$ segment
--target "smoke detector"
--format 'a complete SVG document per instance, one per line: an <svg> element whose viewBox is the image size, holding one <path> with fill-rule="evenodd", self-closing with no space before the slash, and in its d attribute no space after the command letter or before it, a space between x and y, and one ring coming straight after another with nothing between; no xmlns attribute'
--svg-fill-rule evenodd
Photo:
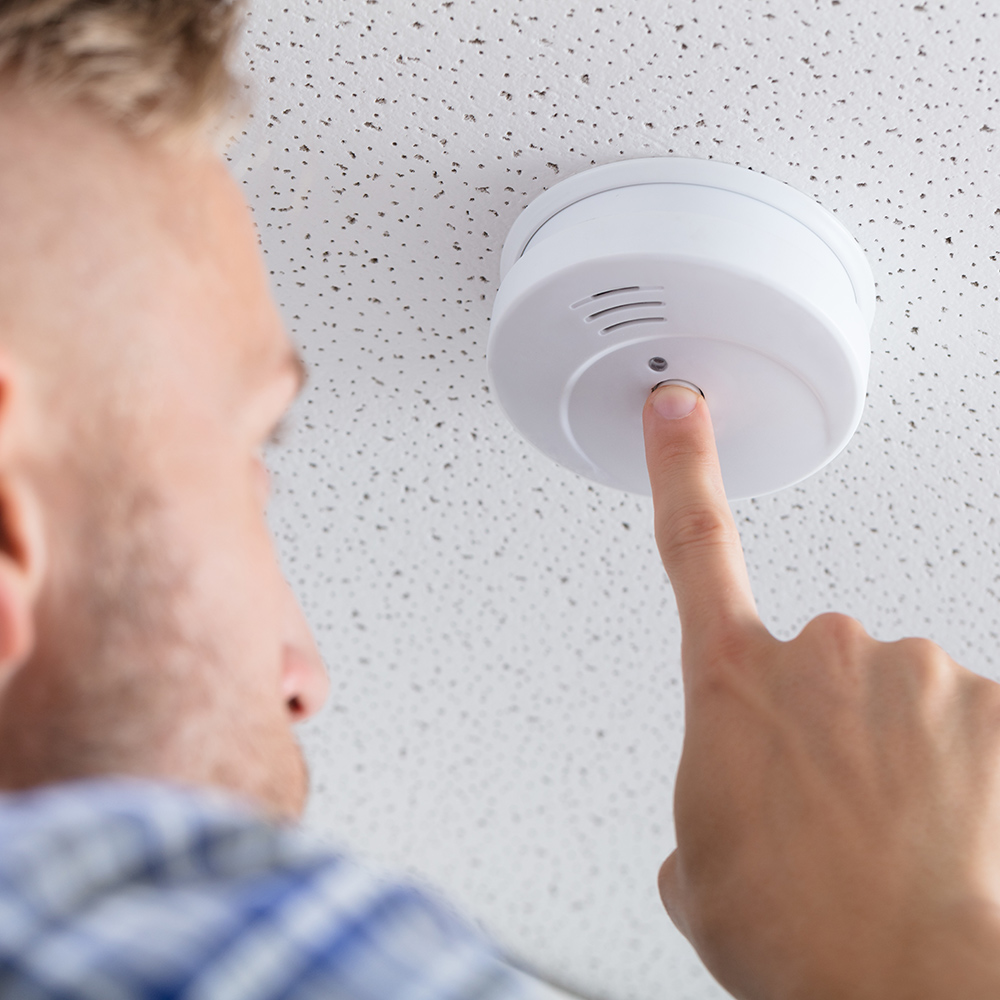
<svg viewBox="0 0 1000 1000"><path fill-rule="evenodd" d="M710 407L727 497L735 499L764 495L795 484L820 470L844 448L861 420L867 382L875 298L873 275L860 247L833 215L806 196L781 182L733 165L687 158L651 158L620 162L587 170L556 184L533 201L516 220L502 248L500 286L494 303L487 353L490 378L500 406L520 433L544 454L592 481L649 496L640 413L649 391L660 382L676 380L700 389Z"/></svg>

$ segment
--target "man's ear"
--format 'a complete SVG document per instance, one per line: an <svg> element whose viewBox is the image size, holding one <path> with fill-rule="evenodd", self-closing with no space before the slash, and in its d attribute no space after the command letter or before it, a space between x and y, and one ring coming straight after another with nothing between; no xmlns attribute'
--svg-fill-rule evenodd
<svg viewBox="0 0 1000 1000"><path fill-rule="evenodd" d="M27 474L25 464L32 442L26 439L27 429L35 424L27 412L35 403L23 371L0 346L0 688L31 654L35 641L35 607L45 572L46 558L41 498L36 485Z"/></svg>

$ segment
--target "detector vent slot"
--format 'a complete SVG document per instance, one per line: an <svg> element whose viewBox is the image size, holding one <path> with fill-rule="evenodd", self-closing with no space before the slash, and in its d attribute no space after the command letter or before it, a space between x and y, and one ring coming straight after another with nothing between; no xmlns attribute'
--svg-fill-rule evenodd
<svg viewBox="0 0 1000 1000"><path fill-rule="evenodd" d="M590 305L603 306L609 304L605 300L608 296L638 293L643 296L663 291L663 286L624 286L609 289L593 294L572 304L571 309L575 310Z"/></svg>
<svg viewBox="0 0 1000 1000"><path fill-rule="evenodd" d="M604 327L600 332L602 336L625 327L651 323L661 323L665 321L665 317L660 316L656 317L641 317L627 320Z"/></svg>
<svg viewBox="0 0 1000 1000"><path fill-rule="evenodd" d="M612 313L616 313L635 308L646 307L661 307L665 304L661 301L650 300L635 302L614 306L599 310L587 316L585 321L589 322Z"/></svg>
<svg viewBox="0 0 1000 1000"><path fill-rule="evenodd" d="M653 307L656 308L663 308L663 302L628 302L622 306L612 306L607 309L600 309L595 313L591 313L587 318L586 322L590 323L602 316L607 316L613 313L617 313L624 312L629 309L637 309ZM608 319L603 322L610 322ZM612 319L618 318L613 316Z"/></svg>

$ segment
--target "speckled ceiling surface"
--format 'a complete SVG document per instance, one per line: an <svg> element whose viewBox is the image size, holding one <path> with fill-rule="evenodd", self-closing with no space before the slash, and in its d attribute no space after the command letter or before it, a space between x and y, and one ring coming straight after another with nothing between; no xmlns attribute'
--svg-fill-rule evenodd
<svg viewBox="0 0 1000 1000"><path fill-rule="evenodd" d="M683 732L675 603L653 548L648 501L589 484L532 451L505 422L486 385L485 346L502 242L518 211L553 182L595 164L650 154L711 157L759 170L801 189L837 214L868 252L879 290L868 401L861 427L847 448L823 473L783 493L734 505L762 617L781 639L826 609L852 613L880 640L927 634L969 668L998 675L998 333L1000 14L993 0L912 3L883 0L630 1L591 6L510 0L254 0L241 50L254 110L228 156L254 210L278 302L313 374L286 443L272 454L277 483L271 515L284 561L318 635L333 679L330 704L304 735L316 782L309 826L374 864L433 884L521 961L586 994L617 1000L722 996L659 906L654 875L673 844L670 797Z"/></svg>

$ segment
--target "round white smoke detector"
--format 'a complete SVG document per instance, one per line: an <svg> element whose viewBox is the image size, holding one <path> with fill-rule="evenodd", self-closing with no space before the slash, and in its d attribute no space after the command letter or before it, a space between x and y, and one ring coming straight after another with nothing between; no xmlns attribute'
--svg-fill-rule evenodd
<svg viewBox="0 0 1000 1000"><path fill-rule="evenodd" d="M649 158L604 165L565 179L538 197L519 216L505 241L501 261L501 283L494 305L487 353L491 382L502 409L525 438L552 459L599 483L649 495L640 413L649 392L659 381L680 380L700 388L710 407L727 495L731 500L767 494L799 482L821 469L843 449L860 422L867 383L875 294L872 273L858 244L832 214L793 188L749 170L720 162L680 158Z"/></svg>

